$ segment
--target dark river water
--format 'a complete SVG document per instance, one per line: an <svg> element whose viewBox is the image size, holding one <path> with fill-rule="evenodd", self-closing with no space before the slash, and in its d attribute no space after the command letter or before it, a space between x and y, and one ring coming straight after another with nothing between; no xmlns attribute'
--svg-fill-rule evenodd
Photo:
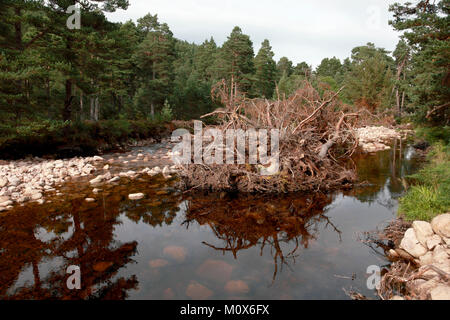
<svg viewBox="0 0 450 320"><path fill-rule="evenodd" d="M396 218L397 199L403 191L402 177L414 171L419 163L411 149L390 151L355 158L360 180L365 185L346 192L269 196L229 195L225 194L184 196L160 177L140 179L105 188L101 194L93 196L86 183L80 182L65 185L64 196L44 205L29 204L0 215L0 299L308 299L349 299L343 289L353 289L369 297L375 298L374 291L367 288L367 268L372 265L383 266L389 263L383 255L358 240L362 232L373 230ZM78 266L81 271L81 290L69 290L66 284L69 274L65 273L69 266ZM139 201L128 201L128 193L143 192L147 197ZM91 204L83 200L87 197L94 197L98 200Z"/></svg>

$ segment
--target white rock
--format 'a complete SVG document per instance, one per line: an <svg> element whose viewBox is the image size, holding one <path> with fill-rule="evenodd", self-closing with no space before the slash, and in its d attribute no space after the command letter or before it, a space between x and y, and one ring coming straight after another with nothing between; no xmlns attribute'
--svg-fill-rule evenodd
<svg viewBox="0 0 450 320"><path fill-rule="evenodd" d="M439 285L430 291L431 299L434 300L450 300L450 286L446 285Z"/></svg>
<svg viewBox="0 0 450 320"><path fill-rule="evenodd" d="M21 181L17 178L13 177L14 178L10 178L9 181L9 185L14 187L19 185Z"/></svg>
<svg viewBox="0 0 450 320"><path fill-rule="evenodd" d="M449 256L449 255L446 248L443 246L436 246L433 251L433 263L439 264L446 263L447 260L448 262Z"/></svg>
<svg viewBox="0 0 450 320"><path fill-rule="evenodd" d="M443 214L436 217L432 220L431 225L435 233L443 237L450 238L450 213L446 213L448 214Z"/></svg>
<svg viewBox="0 0 450 320"><path fill-rule="evenodd" d="M433 263L433 253L430 251L424 255L419 258L420 264L421 266L425 266L430 265Z"/></svg>
<svg viewBox="0 0 450 320"><path fill-rule="evenodd" d="M401 301L405 300L403 297L399 296L394 296L389 300L396 301Z"/></svg>
<svg viewBox="0 0 450 320"><path fill-rule="evenodd" d="M437 246L442 243L442 238L438 235L435 234L428 238L426 242L426 245L429 250L432 250Z"/></svg>
<svg viewBox="0 0 450 320"><path fill-rule="evenodd" d="M6 201L2 203L0 203L0 206L3 207L7 207L13 204L13 201L9 200L7 201Z"/></svg>
<svg viewBox="0 0 450 320"><path fill-rule="evenodd" d="M11 199L7 196L0 196L0 203L2 203L10 200Z"/></svg>
<svg viewBox="0 0 450 320"><path fill-rule="evenodd" d="M413 228L409 228L405 233L405 235L401 242L400 247L406 251L413 256L417 258L427 253L427 249L422 245L420 243L417 239Z"/></svg>
<svg viewBox="0 0 450 320"><path fill-rule="evenodd" d="M100 175L95 178L91 180L90 179L90 184L101 184L99 183L103 182L104 178L102 175Z"/></svg>
<svg viewBox="0 0 450 320"><path fill-rule="evenodd" d="M108 164L104 166L103 169L104 170L109 170L110 166Z"/></svg>
<svg viewBox="0 0 450 320"><path fill-rule="evenodd" d="M138 193L134 194L130 194L129 197L130 200L139 200L144 198L146 196L142 193Z"/></svg>
<svg viewBox="0 0 450 320"><path fill-rule="evenodd" d="M3 178L0 178L0 188L2 188L4 187L8 184L8 180Z"/></svg>
<svg viewBox="0 0 450 320"><path fill-rule="evenodd" d="M32 200L38 200L42 198L43 197L42 193L38 192L37 192L31 195L31 197Z"/></svg>
<svg viewBox="0 0 450 320"><path fill-rule="evenodd" d="M96 200L92 198L86 198L85 201L89 203L95 202Z"/></svg>
<svg viewBox="0 0 450 320"><path fill-rule="evenodd" d="M426 246L428 238L430 238L434 233L430 223L423 221L414 221L412 225L413 229L414 229L417 240L424 246Z"/></svg>
<svg viewBox="0 0 450 320"><path fill-rule="evenodd" d="M93 159L93 161L99 162L100 161L104 161L104 159L102 157L98 156L94 156Z"/></svg>
<svg viewBox="0 0 450 320"><path fill-rule="evenodd" d="M119 176L115 176L115 177L109 180L108 183L112 183L120 181L120 177Z"/></svg>

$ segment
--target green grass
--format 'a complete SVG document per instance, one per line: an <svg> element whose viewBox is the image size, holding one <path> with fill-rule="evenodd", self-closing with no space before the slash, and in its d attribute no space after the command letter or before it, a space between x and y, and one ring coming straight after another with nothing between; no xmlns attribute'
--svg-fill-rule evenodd
<svg viewBox="0 0 450 320"><path fill-rule="evenodd" d="M415 220L430 221L436 216L450 211L450 147L441 142L434 145L432 151L428 154L429 163L417 173L406 178L414 185L407 191L405 196L400 199L399 213L403 215L407 220L411 221Z"/></svg>
<svg viewBox="0 0 450 320"><path fill-rule="evenodd" d="M416 136L421 139L423 139L427 141L432 144L441 143L448 145L450 144L450 126L446 126L442 127L420 127L416 128Z"/></svg>

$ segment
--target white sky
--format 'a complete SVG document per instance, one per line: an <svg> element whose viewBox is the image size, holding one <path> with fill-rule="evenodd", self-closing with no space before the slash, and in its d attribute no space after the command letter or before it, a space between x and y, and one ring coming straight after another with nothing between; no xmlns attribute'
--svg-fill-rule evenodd
<svg viewBox="0 0 450 320"><path fill-rule="evenodd" d="M271 44L277 61L281 56L286 56L296 63L304 61L317 67L323 58L336 56L342 60L350 55L352 48L372 42L379 47L383 47L390 51L394 50L400 36L387 24L390 17L388 10L389 5L397 1L390 0L249 0L130 0L130 7L125 11L121 10L106 15L111 21L124 22L131 19L135 21L147 13L158 14L160 21L168 23L176 38L199 44L213 36L219 46L223 43L236 25L241 27L244 33L249 35L253 42L256 55L262 41L267 38Z"/></svg>

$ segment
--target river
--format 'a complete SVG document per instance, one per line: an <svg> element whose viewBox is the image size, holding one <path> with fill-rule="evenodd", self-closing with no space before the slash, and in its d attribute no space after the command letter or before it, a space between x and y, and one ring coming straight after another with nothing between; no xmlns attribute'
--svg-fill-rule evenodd
<svg viewBox="0 0 450 320"><path fill-rule="evenodd" d="M389 263L382 253L361 242L358 238L362 232L373 230L396 218L398 198L404 190L404 176L415 171L420 164L411 147L401 150L393 149L372 155L360 156L354 159L362 186L343 192L268 196L217 194L204 194L184 195L173 187L173 181L166 181L161 176L142 178L105 188L94 203L86 203L89 186L86 181L69 183L62 188L64 196L43 205L30 203L0 215L0 299L309 299L349 299L344 290L354 289L370 298L376 298L374 290L367 288L367 268L372 265L383 266ZM81 290L70 290L66 283L68 266L78 266L81 271ZM139 201L128 201L128 194L136 192L146 193L146 198Z"/></svg>

